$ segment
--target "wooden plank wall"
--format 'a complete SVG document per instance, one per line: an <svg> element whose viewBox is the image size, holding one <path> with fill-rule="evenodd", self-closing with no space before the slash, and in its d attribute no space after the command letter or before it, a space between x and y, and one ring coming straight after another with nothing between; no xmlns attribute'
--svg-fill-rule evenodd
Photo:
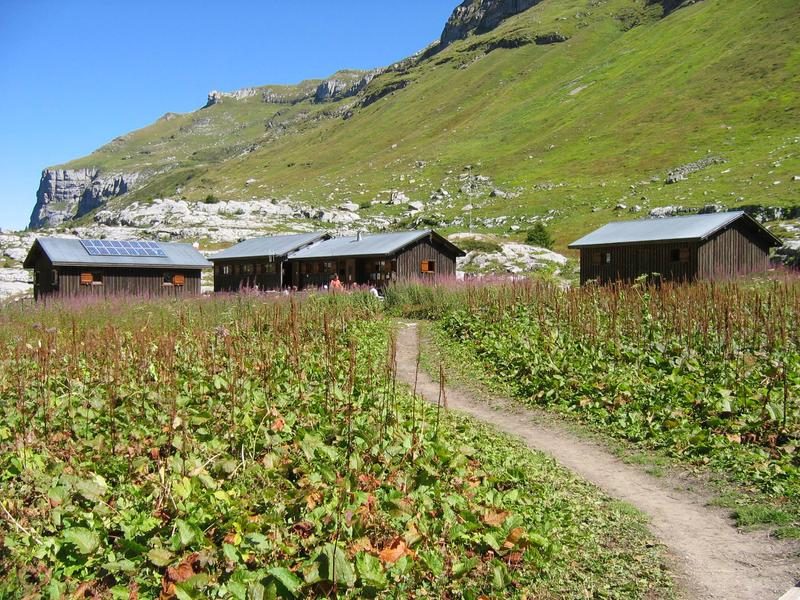
<svg viewBox="0 0 800 600"><path fill-rule="evenodd" d="M720 232L704 243L699 250L699 277L709 279L730 278L754 272L766 271L769 267L769 248L759 246L756 242L749 237L747 232L742 225L737 223L732 227Z"/></svg>
<svg viewBox="0 0 800 600"><path fill-rule="evenodd" d="M159 296L172 296L179 297L191 295L199 295L201 291L201 270L138 269L128 268L92 268L62 267L58 269L58 286L40 287L42 295L54 297L100 296L123 295L150 297ZM80 274L86 272L103 272L103 285L80 285ZM165 285L163 280L165 272L185 275L185 285L181 286ZM52 268L48 264L39 274L40 281L47 279L52 281Z"/></svg>
<svg viewBox="0 0 800 600"><path fill-rule="evenodd" d="M222 269L222 264L218 263L214 268L214 292L238 292L244 289L258 289L264 291L280 290L281 286L280 275L280 270L282 267L282 263L278 263L278 272L274 273L243 273L240 268L238 275L235 271L228 275L223 274ZM224 263L229 264L233 267L234 263Z"/></svg>
<svg viewBox="0 0 800 600"><path fill-rule="evenodd" d="M679 244L663 244L633 245L590 249L581 249L580 267L582 284L594 279L601 282L622 281L630 282L644 274L659 273L666 280L687 281L696 278L698 265L697 256L697 243ZM683 249L689 250L688 262L672 261L673 250ZM593 263L594 252L600 252L602 260L600 266ZM606 253L611 253L611 262L606 264Z"/></svg>
<svg viewBox="0 0 800 600"><path fill-rule="evenodd" d="M456 264L455 257L447 255L428 240L423 240L397 255L397 274L399 279L432 278L438 279L445 278L454 278L456 274ZM421 272L421 264L423 260L435 260L435 273L429 274Z"/></svg>

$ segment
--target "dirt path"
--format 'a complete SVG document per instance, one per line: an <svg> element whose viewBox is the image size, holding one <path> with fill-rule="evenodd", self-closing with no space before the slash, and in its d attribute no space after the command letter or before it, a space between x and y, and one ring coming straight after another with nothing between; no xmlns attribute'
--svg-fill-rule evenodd
<svg viewBox="0 0 800 600"><path fill-rule="evenodd" d="M502 399L491 403L466 391L448 386L446 391L449 408L459 410L520 438L531 448L549 454L561 464L599 487L611 496L630 503L649 517L652 531L667 547L675 562L676 577L686 596L691 599L760 600L777 600L796 584L800 571L800 563L794 545L773 540L764 532L742 534L738 532L723 512L707 506L705 497L670 485L670 481L648 475L638 468L624 463L600 446L579 438L565 429L537 421L536 414ZM414 384L418 346L417 324L402 324L399 329L397 343L398 378L410 385ZM417 377L417 392L429 401L437 402L440 386L421 370Z"/></svg>

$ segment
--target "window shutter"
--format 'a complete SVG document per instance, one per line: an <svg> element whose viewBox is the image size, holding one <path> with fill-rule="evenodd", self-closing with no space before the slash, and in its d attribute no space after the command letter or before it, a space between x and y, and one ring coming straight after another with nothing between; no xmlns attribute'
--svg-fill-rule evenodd
<svg viewBox="0 0 800 600"><path fill-rule="evenodd" d="M93 281L93 277L92 273L87 273L85 272L80 274L80 284L83 285L92 285Z"/></svg>
<svg viewBox="0 0 800 600"><path fill-rule="evenodd" d="M600 266L602 262L602 256L601 252L594 251L596 252L592 252L592 265L595 266Z"/></svg>
<svg viewBox="0 0 800 600"><path fill-rule="evenodd" d="M687 247L685 247L680 249L680 261L685 263L689 262L690 258L690 249Z"/></svg>
<svg viewBox="0 0 800 600"><path fill-rule="evenodd" d="M175 274L172 279L172 282L174 286L184 286L185 284L185 276L182 274Z"/></svg>

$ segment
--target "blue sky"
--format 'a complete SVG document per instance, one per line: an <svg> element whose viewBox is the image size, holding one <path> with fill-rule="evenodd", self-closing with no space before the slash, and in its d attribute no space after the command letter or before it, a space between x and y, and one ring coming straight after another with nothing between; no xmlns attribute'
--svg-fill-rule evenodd
<svg viewBox="0 0 800 600"><path fill-rule="evenodd" d="M288 83L329 75L342 68L370 68L389 64L415 52L437 38L458 0L353 1L339 2L308 0L302 2L145 0L0 0L0 228L22 228L27 226L42 168L83 156L117 136L151 123L166 112L189 112L202 106L210 89L229 90L272 83Z"/></svg>

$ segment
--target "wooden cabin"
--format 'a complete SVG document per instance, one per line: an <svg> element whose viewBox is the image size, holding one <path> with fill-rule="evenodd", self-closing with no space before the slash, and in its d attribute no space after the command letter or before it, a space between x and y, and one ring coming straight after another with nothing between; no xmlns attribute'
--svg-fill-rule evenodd
<svg viewBox="0 0 800 600"><path fill-rule="evenodd" d="M401 279L417 279L432 280L456 278L456 258L465 255L463 251L433 230L418 231L377 234L359 234L355 236L334 238L320 241L289 255L288 260L291 267L291 285L301 288L327 286L333 274L337 274L344 285L373 285L381 289L391 281Z"/></svg>
<svg viewBox="0 0 800 600"><path fill-rule="evenodd" d="M214 292L235 292L245 289L257 289L262 291L279 290L291 285L291 273L287 259L289 255L314 243L331 238L328 233L311 233L307 234L285 235L256 238L244 241L210 257L211 261L214 265Z"/></svg>
<svg viewBox="0 0 800 600"><path fill-rule="evenodd" d="M662 280L685 281L721 279L768 270L771 248L780 246L783 242L742 211L611 223L568 245L570 249L580 249L580 284L592 281L603 283L617 281L630 282L640 277L657 274Z"/></svg>
<svg viewBox="0 0 800 600"><path fill-rule="evenodd" d="M192 245L145 241L88 240L43 237L36 239L24 262L24 268L33 270L34 299L119 295L156 296L180 296L201 294L201 271L212 266Z"/></svg>

